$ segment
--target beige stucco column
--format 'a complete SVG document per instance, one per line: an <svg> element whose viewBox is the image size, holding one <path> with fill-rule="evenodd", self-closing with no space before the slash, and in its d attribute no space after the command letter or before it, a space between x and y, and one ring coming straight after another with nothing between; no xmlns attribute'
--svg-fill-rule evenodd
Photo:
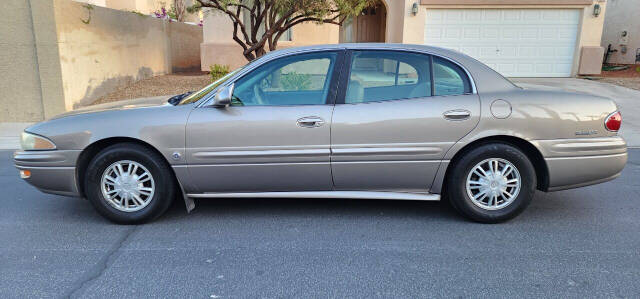
<svg viewBox="0 0 640 299"><path fill-rule="evenodd" d="M65 112L65 105L57 40L53 0L16 0L5 3L4 7L7 11L6 16L0 22L3 33L0 37L0 69L0 87L5 93L0 99L0 122L29 122L38 121Z"/></svg>
<svg viewBox="0 0 640 299"><path fill-rule="evenodd" d="M421 6L419 6L418 12L415 16L412 12L412 10L414 3L420 4L418 0L404 0L404 11L405 19L403 33L403 43L416 44L424 44L424 32L427 12L425 8Z"/></svg>
<svg viewBox="0 0 640 299"><path fill-rule="evenodd" d="M601 43L604 25L606 8L606 0L596 0L590 5L583 8L582 12L579 37L578 38L573 67L573 74L585 75L600 74L605 50L601 47ZM594 5L599 5L601 9L600 15L594 16Z"/></svg>

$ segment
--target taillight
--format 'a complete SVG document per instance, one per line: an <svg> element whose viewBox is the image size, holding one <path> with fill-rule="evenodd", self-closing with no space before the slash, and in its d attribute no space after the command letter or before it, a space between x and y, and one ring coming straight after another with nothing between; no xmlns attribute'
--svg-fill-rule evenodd
<svg viewBox="0 0 640 299"><path fill-rule="evenodd" d="M610 131L615 132L616 132L620 129L622 121L622 116L620 112L616 111L608 116L605 120L605 128Z"/></svg>

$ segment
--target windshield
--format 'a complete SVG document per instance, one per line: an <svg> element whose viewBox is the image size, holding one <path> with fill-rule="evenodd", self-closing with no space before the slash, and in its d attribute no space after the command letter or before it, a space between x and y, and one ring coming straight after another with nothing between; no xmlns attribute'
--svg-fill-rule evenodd
<svg viewBox="0 0 640 299"><path fill-rule="evenodd" d="M193 93L181 100L178 105L182 105L189 104L196 102L215 89L227 80L232 76L245 67L243 66L229 73L198 91Z"/></svg>

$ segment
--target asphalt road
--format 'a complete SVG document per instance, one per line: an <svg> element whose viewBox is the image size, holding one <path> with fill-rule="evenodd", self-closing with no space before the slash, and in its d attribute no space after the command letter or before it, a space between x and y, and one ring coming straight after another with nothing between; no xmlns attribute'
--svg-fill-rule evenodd
<svg viewBox="0 0 640 299"><path fill-rule="evenodd" d="M471 223L456 215L445 203L433 202L347 200L252 200L248 199L200 200L193 214L187 215L182 205L175 204L168 214L153 223L139 226L120 226L109 223L94 212L85 200L42 194L20 180L11 162L11 152L0 151L0 298L25 297L194 297L198 298L349 297L635 297L640 296L640 150L632 150L629 163L620 179L600 185L548 194L538 193L532 204L522 215L508 223L493 225Z"/></svg>

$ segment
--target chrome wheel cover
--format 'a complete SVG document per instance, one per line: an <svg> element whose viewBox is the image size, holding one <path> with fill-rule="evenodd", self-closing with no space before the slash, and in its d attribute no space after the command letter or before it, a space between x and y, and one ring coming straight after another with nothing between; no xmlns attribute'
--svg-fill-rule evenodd
<svg viewBox="0 0 640 299"><path fill-rule="evenodd" d="M491 158L482 161L474 166L469 173L466 180L466 191L473 204L485 210L499 210L511 204L517 197L521 187L521 178L518 169L510 162L504 159L496 158Z"/></svg>
<svg viewBox="0 0 640 299"><path fill-rule="evenodd" d="M155 188L155 183L152 175L144 166L137 162L128 160L123 160L114 163L107 167L103 173L101 180L101 189L103 197L107 203L116 209L125 212L133 212L141 210L149 204L154 196Z"/></svg>

